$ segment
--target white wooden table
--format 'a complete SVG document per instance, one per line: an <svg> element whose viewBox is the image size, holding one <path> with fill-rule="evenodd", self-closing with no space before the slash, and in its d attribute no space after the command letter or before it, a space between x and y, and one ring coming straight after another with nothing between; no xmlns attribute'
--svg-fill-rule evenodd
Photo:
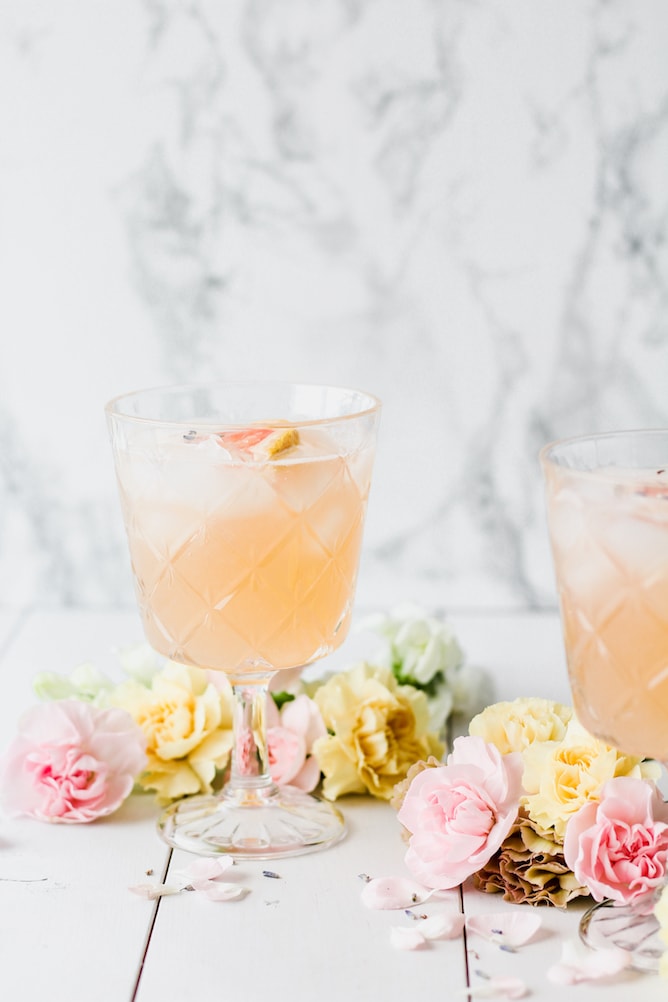
<svg viewBox="0 0 668 1002"><path fill-rule="evenodd" d="M479 973L522 976L537 1001L563 1000L565 989L548 982L545 971L560 958L562 941L576 938L582 905L565 911L541 907L542 928L533 941L512 954L474 936L439 942L416 952L398 951L389 944L389 927L412 922L403 913L370 911L360 903L361 872L372 876L405 875L403 848L394 812L386 805L361 796L340 802L349 824L348 838L329 850L271 864L281 879L263 877L267 862L238 864L238 877L252 892L240 902L214 903L193 892L149 902L130 893L129 886L158 878L187 864L186 855L170 851L154 832L157 809L149 796L133 796L112 818L88 825L49 825L27 820L0 819L0 999L61 1002L161 1002L165 1000L309 1002L348 1002L467 999L467 988L486 984ZM14 733L19 712L35 702L30 683L39 670L70 671L78 662L93 660L105 671L117 663L112 649L142 640L135 614L36 610L18 615L0 611L0 748L4 749ZM529 694L569 701L557 616L549 614L452 614L450 618L471 662L485 666L494 678L498 700ZM643 1002L667 998L668 986L657 977L630 973L610 984L587 983L573 990L582 998L623 1002L642 993ZM517 910L500 899L465 888L437 906L472 914ZM336 655L340 666L358 659L355 636Z"/></svg>

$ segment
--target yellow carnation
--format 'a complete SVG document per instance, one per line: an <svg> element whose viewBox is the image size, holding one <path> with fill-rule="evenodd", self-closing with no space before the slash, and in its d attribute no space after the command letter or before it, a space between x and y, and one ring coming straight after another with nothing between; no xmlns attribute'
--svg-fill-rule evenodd
<svg viewBox="0 0 668 1002"><path fill-rule="evenodd" d="M590 735L573 716L562 740L542 743L536 742L523 751L525 766L523 783L527 796L523 798L530 818L546 831L553 827L556 837L563 839L568 821L587 802L599 799L602 786L608 780L617 776L647 777L655 771L638 757L629 756Z"/></svg>
<svg viewBox="0 0 668 1002"><path fill-rule="evenodd" d="M404 779L409 769L414 763L431 755L442 756L444 747L436 735L428 732L429 710L425 694L411 686L398 684L391 671L361 663L350 670L333 676L317 690L314 697L329 733L315 742L313 750L324 776L323 793L330 801L348 793L368 793L382 799L389 800L397 783Z"/></svg>
<svg viewBox="0 0 668 1002"><path fill-rule="evenodd" d="M129 711L146 736L148 765L138 781L143 788L157 791L158 801L165 803L185 795L201 792L210 793L217 772L226 766L233 743L231 708L227 700L208 679L206 672L171 662L146 685L134 680L122 684L113 693L113 703Z"/></svg>
<svg viewBox="0 0 668 1002"><path fill-rule="evenodd" d="M489 706L470 721L469 734L482 737L487 743L493 743L502 754L506 754L517 751L522 752L535 742L562 741L573 712L571 708L562 704L541 698L519 698L511 702L499 702Z"/></svg>

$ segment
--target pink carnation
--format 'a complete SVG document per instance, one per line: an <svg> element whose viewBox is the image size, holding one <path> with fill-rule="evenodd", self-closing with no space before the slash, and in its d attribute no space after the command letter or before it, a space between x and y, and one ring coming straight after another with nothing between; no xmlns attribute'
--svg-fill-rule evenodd
<svg viewBox="0 0 668 1002"><path fill-rule="evenodd" d="M522 790L522 757L517 753L502 755L495 746L476 736L457 738L445 765L423 770L411 781L397 818L411 833L405 862L414 877L427 887L442 889L456 886L484 865L501 845L516 819Z"/></svg>
<svg viewBox="0 0 668 1002"><path fill-rule="evenodd" d="M320 767L315 757L310 754L316 738L326 735L326 729L319 710L314 701L304 694L300 694L295 699L285 703L279 712L272 698L268 699L268 723L267 736L270 773L274 781L281 785L288 784L309 792L314 789L320 779Z"/></svg>
<svg viewBox="0 0 668 1002"><path fill-rule="evenodd" d="M126 711L119 709L100 709L76 700L62 700L34 706L22 717L17 735L0 762L0 787L3 806L10 814L23 814L43 821L88 822L113 812L132 791L135 778L145 765L145 740L141 731Z"/></svg>
<svg viewBox="0 0 668 1002"><path fill-rule="evenodd" d="M586 804L569 820L564 841L564 857L569 868L597 901L607 898L620 903L634 903L648 895L664 883L668 861L668 805L664 803L656 786L649 781L628 777L616 777L603 784L600 801Z"/></svg>

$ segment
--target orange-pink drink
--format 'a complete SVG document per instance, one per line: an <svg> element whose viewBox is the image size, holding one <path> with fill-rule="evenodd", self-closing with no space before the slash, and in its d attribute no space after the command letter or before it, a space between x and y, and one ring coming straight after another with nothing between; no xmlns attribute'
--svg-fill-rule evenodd
<svg viewBox="0 0 668 1002"><path fill-rule="evenodd" d="M626 752L668 760L668 472L662 469L635 470L607 468L586 472L553 465L546 469L549 524L559 592L567 658L575 709L580 721L593 733Z"/></svg>
<svg viewBox="0 0 668 1002"><path fill-rule="evenodd" d="M278 423L273 426L228 432L184 435L174 430L163 430L156 450L128 449L120 458L118 470L122 501L141 614L148 640L158 651L180 662L245 675L307 664L338 647L348 630L373 459L371 446L344 455L324 429L292 428Z"/></svg>

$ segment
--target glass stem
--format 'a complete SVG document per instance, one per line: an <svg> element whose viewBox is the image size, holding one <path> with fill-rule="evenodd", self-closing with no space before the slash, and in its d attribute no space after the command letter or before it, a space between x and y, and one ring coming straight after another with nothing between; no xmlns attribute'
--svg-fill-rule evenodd
<svg viewBox="0 0 668 1002"><path fill-rule="evenodd" d="M228 788L232 789L261 790L270 792L275 786L269 771L266 719L266 703L268 696L268 681L233 684L234 704L234 742L231 771Z"/></svg>

